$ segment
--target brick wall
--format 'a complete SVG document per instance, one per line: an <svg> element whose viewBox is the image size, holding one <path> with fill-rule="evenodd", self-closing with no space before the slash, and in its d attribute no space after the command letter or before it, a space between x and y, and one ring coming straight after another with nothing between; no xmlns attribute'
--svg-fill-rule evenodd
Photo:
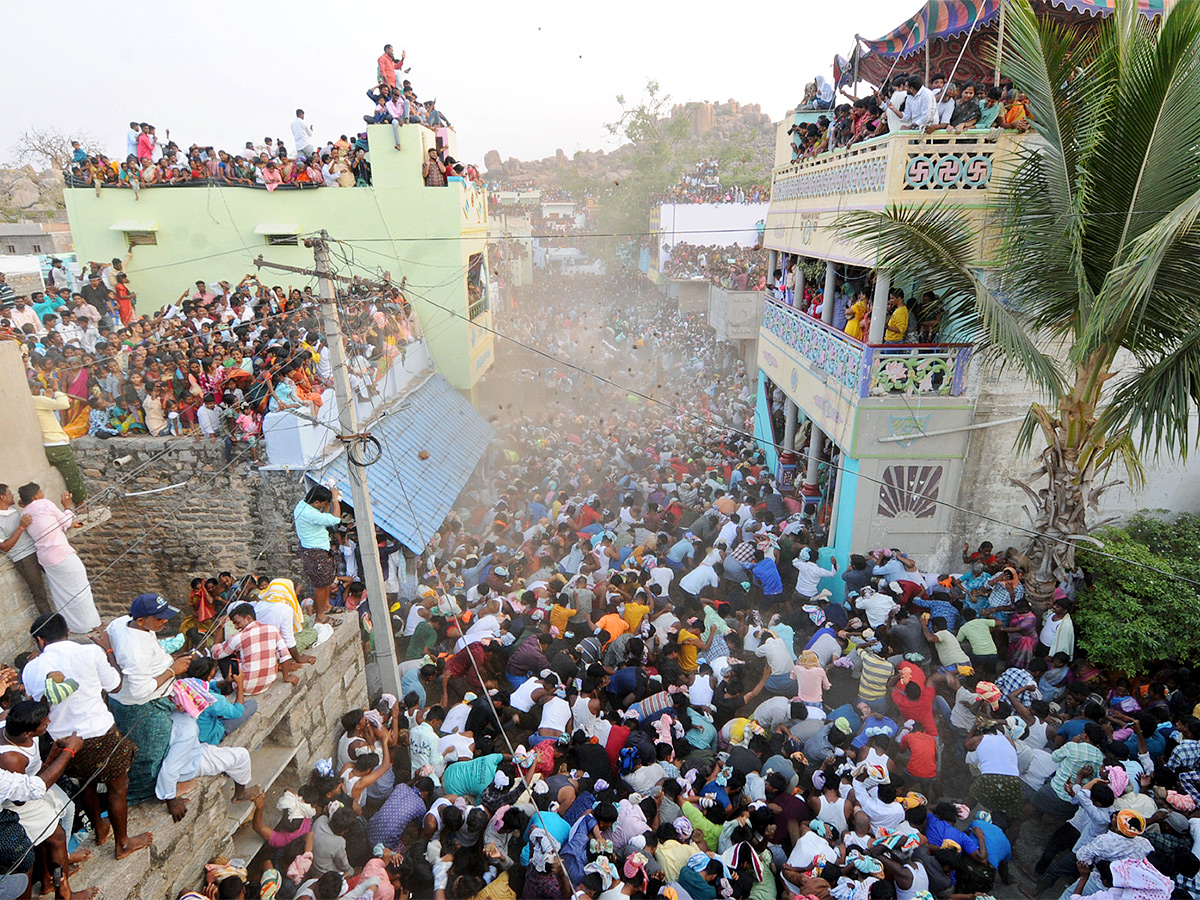
<svg viewBox="0 0 1200 900"><path fill-rule="evenodd" d="M184 438L133 437L108 440L82 438L73 443L93 498L111 509L113 518L80 534L72 540L88 570L98 608L103 618L124 612L133 596L151 590L180 603L186 602L191 578L214 576L224 569L240 575L249 572L294 578L300 586L304 581L297 557L291 510L304 493L299 472L251 470L243 446L234 447L234 463L226 464L223 444Z"/></svg>

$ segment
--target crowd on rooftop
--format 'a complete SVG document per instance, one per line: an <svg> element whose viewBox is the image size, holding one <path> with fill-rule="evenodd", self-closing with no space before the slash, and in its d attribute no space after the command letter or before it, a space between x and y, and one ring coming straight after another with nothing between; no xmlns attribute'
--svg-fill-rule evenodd
<svg viewBox="0 0 1200 900"><path fill-rule="evenodd" d="M168 128L160 141L157 126L147 122L130 121L124 157L109 157L101 153L87 153L76 140L64 174L68 187L93 187L98 192L105 187L127 188L137 192L146 187L190 185L215 185L255 187L266 189L371 186L372 176L366 132L318 138L315 125L299 107L291 124L291 151L284 138L264 137L261 143L248 140L240 150L230 151L195 142L186 148L172 139ZM396 59L389 43L376 62L375 84L365 93L374 105L374 111L362 117L367 124L392 124L396 149L401 147L401 126L418 125L436 130L451 128L449 120L437 109L435 99L419 101L410 80L397 78L411 70L404 67L405 53ZM423 176L428 186L445 186L447 178L458 176L482 183L475 167L450 157L440 143L424 166Z"/></svg>
<svg viewBox="0 0 1200 900"><path fill-rule="evenodd" d="M195 582L188 612L156 595L142 595L90 642L74 643L60 611L33 623L37 654L0 675L7 686L0 779L12 817L0 817L0 864L26 871L30 843L47 865L68 873L60 777L103 782L109 818L99 819L96 792L78 795L99 836L131 854L149 838L129 835L125 804L155 798L183 816L179 786L191 777L230 775L266 846L253 860L214 859L201 889L185 897L616 899L631 897L878 900L1010 896L1017 878L1028 895L1156 900L1199 896L1200 682L1188 667L1166 662L1132 680L1095 668L1078 642L1073 612L1088 601L1086 580L1071 577L1043 600L1028 580L1033 566L1019 549L967 545L949 566L903 548L862 548L845 561L829 556L824 508L777 483L749 434L756 386L730 348L652 289L623 275L570 277L537 287L511 323L523 346L505 348L496 371L501 461L467 491L418 559L416 592L394 585L392 622L372 623L362 602L361 567L335 490L315 485L295 505L301 571L273 579L223 573ZM390 628L397 635L401 695L385 695L367 666L371 705L342 714L337 749L270 810L249 778L249 760L221 738L252 714L252 696L307 663L305 648L347 618L358 618L367 648ZM548 352L576 377L567 393L506 376L551 364L535 350ZM54 742L44 755L36 739L47 730Z"/></svg>
<svg viewBox="0 0 1200 900"><path fill-rule="evenodd" d="M759 248L744 246L696 245L680 240L670 247L668 258L663 268L663 274L674 278L703 279L728 290L763 290L767 285L766 254Z"/></svg>
<svg viewBox="0 0 1200 900"><path fill-rule="evenodd" d="M829 110L833 116L821 115L816 123L800 123L789 128L794 160L816 156L826 151L847 147L875 137L909 130L932 134L942 130L960 134L965 131L1003 129L1026 132L1032 124L1032 114L1027 105L1027 96L1006 80L994 87L985 84L947 82L946 73L934 73L927 86L920 75L894 75L880 89L865 97L857 98L841 90L845 103L835 103L833 86L821 76L807 87L805 99L796 110Z"/></svg>
<svg viewBox="0 0 1200 900"><path fill-rule="evenodd" d="M756 203L767 202L770 197L770 185L758 184L745 188L738 185L721 185L720 161L715 158L707 157L698 161L683 175L678 183L672 185L652 198L652 204L693 203Z"/></svg>
<svg viewBox="0 0 1200 900"><path fill-rule="evenodd" d="M258 462L265 415L285 409L315 417L330 390L331 363L312 286L269 285L248 274L238 282L198 280L176 298L140 299L124 269L128 259L113 258L110 263L89 262L80 276L74 276L55 258L48 290L0 300L0 339L19 341L51 462L58 466L77 502L86 500L86 489L70 448L70 440L86 435L106 439L131 435L178 436L224 443L226 452ZM416 336L416 320L398 286L380 294L355 288L343 325L349 344L352 387L358 399L370 400L392 362Z"/></svg>

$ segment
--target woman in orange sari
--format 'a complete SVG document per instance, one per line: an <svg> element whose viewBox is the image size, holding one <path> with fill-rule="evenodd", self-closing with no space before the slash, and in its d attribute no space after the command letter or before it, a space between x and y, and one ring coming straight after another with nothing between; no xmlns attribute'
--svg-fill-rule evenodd
<svg viewBox="0 0 1200 900"><path fill-rule="evenodd" d="M63 373L66 386L64 391L70 399L70 405L64 415L65 421L64 430L72 439L88 435L90 412L88 386L90 374L87 364L80 361L76 376L70 380L70 369Z"/></svg>

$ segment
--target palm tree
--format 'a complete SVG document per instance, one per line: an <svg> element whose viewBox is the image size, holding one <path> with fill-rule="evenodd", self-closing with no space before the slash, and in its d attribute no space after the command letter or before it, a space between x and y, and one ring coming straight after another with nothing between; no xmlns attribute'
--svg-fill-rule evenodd
<svg viewBox="0 0 1200 900"><path fill-rule="evenodd" d="M1120 0L1117 10L1097 28L1076 28L1038 19L1027 0L1008 0L1004 69L1028 96L1037 135L1025 138L1004 171L985 225L943 204L891 208L882 212L841 217L839 223L856 241L878 245L879 269L916 276L945 297L946 321L987 356L1022 372L1044 396L1030 406L1018 446L1028 450L1039 431L1046 445L1031 482L1047 479L1040 490L1018 481L1033 503L1035 579L1045 586L1074 569L1075 544L1101 523L1090 522L1111 465L1120 459L1134 485L1143 482L1142 454L1164 452L1184 458L1193 439L1188 419L1200 397L1200 23L1200 3L1180 3L1161 23L1139 17L1135 0ZM989 247L987 265L979 267L979 247Z"/></svg>

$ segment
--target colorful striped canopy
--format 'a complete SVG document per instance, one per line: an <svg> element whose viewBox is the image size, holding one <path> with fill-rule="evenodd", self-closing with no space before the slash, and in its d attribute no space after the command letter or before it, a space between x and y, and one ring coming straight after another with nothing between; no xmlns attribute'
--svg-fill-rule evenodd
<svg viewBox="0 0 1200 900"><path fill-rule="evenodd" d="M921 49L929 39L945 39L991 24L998 16L1002 0L930 0L914 15L886 35L876 40L861 39L862 45L871 52L887 58L903 57ZM1114 11L1119 0L1035 0L1035 6L1055 6L1073 13L1095 16L1104 16ZM1139 11L1149 17L1158 16L1175 4L1176 0L1137 0Z"/></svg>

